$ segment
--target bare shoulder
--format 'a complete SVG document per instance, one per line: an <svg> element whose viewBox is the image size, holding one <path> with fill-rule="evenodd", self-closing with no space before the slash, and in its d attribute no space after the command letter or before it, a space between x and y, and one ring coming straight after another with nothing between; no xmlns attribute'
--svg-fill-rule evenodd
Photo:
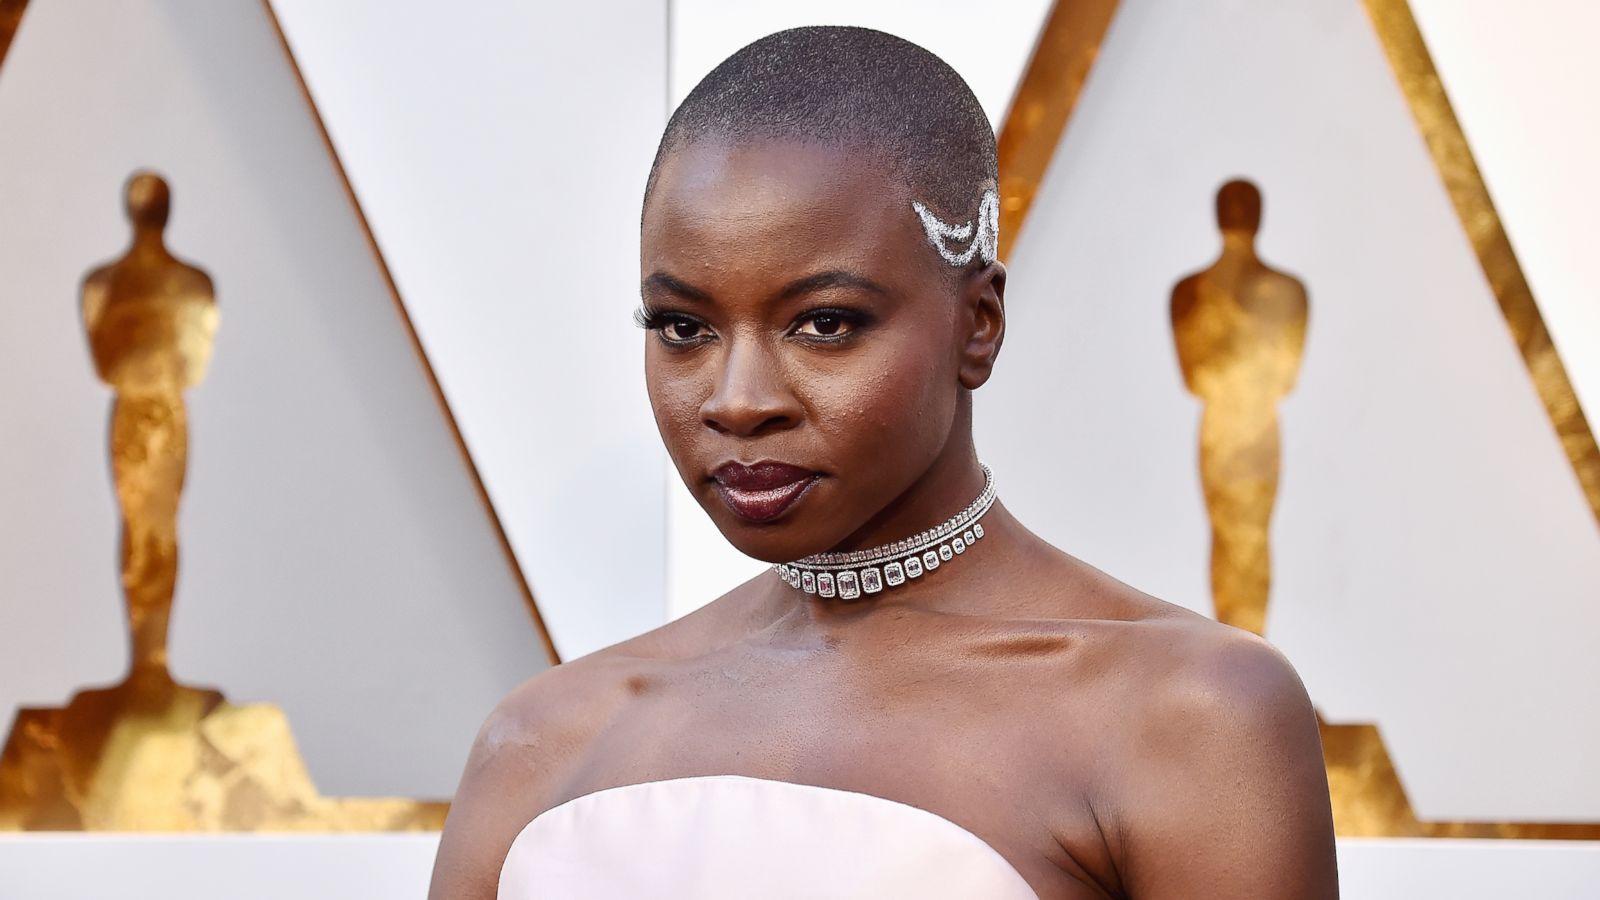
<svg viewBox="0 0 1600 900"><path fill-rule="evenodd" d="M608 712L625 692L631 659L609 648L546 670L521 683L501 699L489 713L474 740L472 757L482 763L508 756L517 756L543 773L553 773L581 751L591 733L603 724Z"/></svg>
<svg viewBox="0 0 1600 900"><path fill-rule="evenodd" d="M502 698L486 720L474 745L485 753L513 753L536 755L547 769L582 753L590 736L612 718L637 690L641 678L660 662L695 656L739 633L749 617L749 604L742 589L736 589L702 608L643 633L551 668L525 681Z"/></svg>
<svg viewBox="0 0 1600 900"><path fill-rule="evenodd" d="M1119 586L1105 602L1118 614L1101 629L1106 638L1095 651L1107 659L1099 669L1107 705L1116 712L1097 743L1098 758L1107 762L1094 804L1130 894L1143 897L1189 896L1195 884L1210 884L1216 897L1336 897L1332 819L1316 715L1301 679L1285 656L1261 637Z"/></svg>
<svg viewBox="0 0 1600 900"><path fill-rule="evenodd" d="M1095 625L1098 638L1090 652L1099 658L1096 668L1109 675L1102 682L1135 727L1126 733L1142 746L1156 733L1173 732L1190 735L1179 750L1204 753L1204 743L1193 739L1195 733L1226 733L1242 739L1278 738L1303 743L1310 737L1315 751L1320 753L1313 710L1303 683L1286 656L1261 637L1143 593L1081 563L1079 577L1071 580L1075 606Z"/></svg>
<svg viewBox="0 0 1600 900"><path fill-rule="evenodd" d="M448 816L434 869L430 900L460 900L495 897L500 868L515 838L534 817L565 799L561 792L607 725L617 720L664 662L693 656L739 632L750 616L745 594L737 590L698 611L650 631L541 672L507 693L487 715L475 738Z"/></svg>
<svg viewBox="0 0 1600 900"><path fill-rule="evenodd" d="M509 691L486 716L474 739L444 827L432 877L429 900L487 900L496 896L501 867L516 837L537 815L565 800L562 791L608 724L622 715L662 661L692 652L710 625L727 617L722 608L697 613L541 672Z"/></svg>
<svg viewBox="0 0 1600 900"><path fill-rule="evenodd" d="M1302 682L1286 657L1268 642L1251 633L1143 593L1080 561L1071 560L1072 570L1058 579L1071 599L1062 598L1062 607L1098 626L1097 654L1114 663L1120 687L1154 714L1193 717L1265 716L1276 722L1280 715L1312 717L1311 707Z"/></svg>
<svg viewBox="0 0 1600 900"><path fill-rule="evenodd" d="M1288 659L1269 642L1254 634L1177 607L1161 615L1141 621L1131 637L1151 662L1151 682L1143 692L1150 714L1231 723L1239 727L1267 729L1315 721L1304 685Z"/></svg>
<svg viewBox="0 0 1600 900"><path fill-rule="evenodd" d="M515 838L534 817L552 805L563 778L626 693L629 664L624 655L603 651L543 671L514 688L488 713L473 742L444 827L432 877L429 900L487 900L496 896L500 869Z"/></svg>

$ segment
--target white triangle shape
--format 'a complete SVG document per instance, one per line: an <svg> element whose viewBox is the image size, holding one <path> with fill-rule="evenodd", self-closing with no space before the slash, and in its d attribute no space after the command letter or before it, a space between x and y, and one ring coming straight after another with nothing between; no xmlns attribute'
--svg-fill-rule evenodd
<svg viewBox="0 0 1600 900"><path fill-rule="evenodd" d="M1329 720L1379 724L1419 816L1427 819L1600 820L1600 773L1580 749L1600 743L1600 720L1582 714L1600 677L1600 535L1360 4L1251 5L1124 0L1013 255L1008 342L994 384L978 396L982 451L1012 490L1001 493L1023 518L1068 550L1165 599L1204 609L1209 535L1197 476L1196 404L1183 391L1166 316L1171 285L1216 257L1213 191L1235 174L1256 180L1266 196L1261 255L1306 282L1312 307L1300 384L1283 407L1282 481L1273 532L1275 578L1267 635L1289 653Z"/></svg>
<svg viewBox="0 0 1600 900"><path fill-rule="evenodd" d="M6 328L0 330L0 405L27 455L0 469L1 549L0 717L17 705L59 705L74 688L118 679L126 662L115 567L116 515L107 473L105 419L110 392L94 380L78 320L77 282L89 267L121 253L130 233L121 209L122 182L133 169L150 165L171 182L173 201L168 246L213 276L221 315L213 365L204 383L189 394L190 462L180 517L180 568L171 639L172 670L181 681L220 687L234 703L269 701L284 708L317 785L325 794L447 797L452 793L476 730L495 700L546 665L543 647L499 540L262 5L58 0L29 7L0 81L0 271L6 272Z"/></svg>

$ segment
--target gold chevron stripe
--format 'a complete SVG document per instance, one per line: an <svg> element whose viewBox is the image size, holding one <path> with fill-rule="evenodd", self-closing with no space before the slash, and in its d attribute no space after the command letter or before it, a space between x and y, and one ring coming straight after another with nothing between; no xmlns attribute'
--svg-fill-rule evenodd
<svg viewBox="0 0 1600 900"><path fill-rule="evenodd" d="M999 190L1001 198L999 256L1007 259L1096 59L1102 41L1118 5L1118 0L1056 0L1043 26L998 136Z"/></svg>
<svg viewBox="0 0 1600 900"><path fill-rule="evenodd" d="M23 15L26 9L28 0L0 0L0 64L3 64L6 55L18 29Z"/></svg>
<svg viewBox="0 0 1600 900"><path fill-rule="evenodd" d="M1600 450L1548 331L1412 13L1406 0L1364 0L1367 10L1443 182L1594 515L1600 524Z"/></svg>

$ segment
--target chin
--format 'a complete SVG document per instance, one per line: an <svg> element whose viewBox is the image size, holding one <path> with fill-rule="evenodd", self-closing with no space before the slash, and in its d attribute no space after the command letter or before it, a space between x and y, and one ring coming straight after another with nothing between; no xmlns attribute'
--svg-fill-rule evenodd
<svg viewBox="0 0 1600 900"><path fill-rule="evenodd" d="M828 548L813 538L808 540L803 528L785 520L758 524L742 520L725 510L711 514L713 522L727 541L742 554L766 563L785 563L794 561Z"/></svg>
<svg viewBox="0 0 1600 900"><path fill-rule="evenodd" d="M814 510L803 502L768 521L753 521L736 514L713 488L708 487L696 497L718 530L733 547L746 556L768 563L787 563L830 548L843 538L830 534L820 534L817 527L826 517L819 503Z"/></svg>

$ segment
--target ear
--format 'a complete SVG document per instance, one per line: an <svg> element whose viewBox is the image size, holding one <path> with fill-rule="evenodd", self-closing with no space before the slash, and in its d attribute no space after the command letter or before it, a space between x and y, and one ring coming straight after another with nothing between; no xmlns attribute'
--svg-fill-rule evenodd
<svg viewBox="0 0 1600 900"><path fill-rule="evenodd" d="M1001 262L995 261L963 277L962 299L968 331L961 354L959 377L961 385L969 390L980 388L989 378L1003 342L1005 327L1004 297L1006 270Z"/></svg>

